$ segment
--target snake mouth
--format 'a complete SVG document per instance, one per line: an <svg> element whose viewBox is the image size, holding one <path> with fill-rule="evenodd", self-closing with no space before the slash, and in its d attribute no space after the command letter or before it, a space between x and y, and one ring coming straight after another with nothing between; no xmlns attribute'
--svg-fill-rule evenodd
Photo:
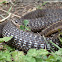
<svg viewBox="0 0 62 62"><path fill-rule="evenodd" d="M43 9L38 9L33 11L29 13L28 13L21 17L23 19L34 19L42 17L44 17L45 13L45 10Z"/></svg>

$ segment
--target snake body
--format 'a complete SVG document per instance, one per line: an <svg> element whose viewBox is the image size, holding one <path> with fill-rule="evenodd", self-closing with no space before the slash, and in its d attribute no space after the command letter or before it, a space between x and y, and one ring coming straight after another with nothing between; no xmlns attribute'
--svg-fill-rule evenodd
<svg viewBox="0 0 62 62"><path fill-rule="evenodd" d="M0 23L0 37L2 37L2 30L4 26L8 23L8 20L3 21L5 22Z"/></svg>
<svg viewBox="0 0 62 62"><path fill-rule="evenodd" d="M61 31L62 31L62 20L60 21L59 21L55 23L54 23L46 28L47 29L42 30L42 32L40 32L40 34L46 36L46 37L56 32Z"/></svg>
<svg viewBox="0 0 62 62"><path fill-rule="evenodd" d="M46 46L47 50L51 50L50 46L50 44L52 48L56 49L53 45L48 42L50 39L53 40L51 41L58 45L60 45L60 43L56 37L56 39L52 38L46 38L44 39L44 37L39 35L40 34L36 34L31 32L24 31L17 28L12 22L13 21L9 21L5 26L3 29L3 33L2 31L3 37L8 36L13 36L13 37L12 41L10 41L7 43L13 46L19 50L22 50L27 51L31 48L41 49L42 47L44 49ZM48 9L40 10L40 9L27 14L20 19L18 20L16 20L14 21L18 23L16 24L21 24L19 25L23 24L23 22L22 24L23 20L28 19L29 23L28 25L31 29L31 30L35 32L36 31L43 29L52 24L57 22L58 21L62 19L62 9ZM46 43L47 40L48 44ZM46 41L45 40L46 39Z"/></svg>
<svg viewBox="0 0 62 62"><path fill-rule="evenodd" d="M41 10L43 9L39 9L34 11L33 11L29 13L22 17L22 20L18 21L19 23L18 24L22 22L19 22L25 20L23 19L28 19L29 21L29 22L28 26L30 26L32 30L32 31L36 32L35 31L37 32L41 30L47 28L45 27L49 26L54 23L58 21L62 20L62 9L45 9Z"/></svg>

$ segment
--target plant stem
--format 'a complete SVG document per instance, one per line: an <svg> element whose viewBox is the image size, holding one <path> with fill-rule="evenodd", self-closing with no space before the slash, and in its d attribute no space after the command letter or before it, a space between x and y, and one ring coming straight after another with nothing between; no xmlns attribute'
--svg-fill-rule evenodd
<svg viewBox="0 0 62 62"><path fill-rule="evenodd" d="M50 40L49 42L53 44L53 45L59 49L61 48Z"/></svg>

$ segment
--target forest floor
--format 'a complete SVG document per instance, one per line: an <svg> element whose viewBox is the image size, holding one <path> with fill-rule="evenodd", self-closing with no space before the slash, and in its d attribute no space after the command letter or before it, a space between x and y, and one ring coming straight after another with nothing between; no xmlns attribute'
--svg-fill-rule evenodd
<svg viewBox="0 0 62 62"><path fill-rule="evenodd" d="M43 2L39 3L41 2L29 3L25 3L17 2L12 4L10 3L6 4L4 3L0 4L0 17L1 15L3 19L3 16L6 16L7 14L4 15L4 11L2 10L4 10L10 13L11 11L11 13L20 17L31 11L38 9L51 8L55 9L53 8L59 9L57 8L62 8L62 3L60 2L55 2L57 3L53 2L55 3L49 2L51 3L45 2ZM0 18L1 20L1 16Z"/></svg>

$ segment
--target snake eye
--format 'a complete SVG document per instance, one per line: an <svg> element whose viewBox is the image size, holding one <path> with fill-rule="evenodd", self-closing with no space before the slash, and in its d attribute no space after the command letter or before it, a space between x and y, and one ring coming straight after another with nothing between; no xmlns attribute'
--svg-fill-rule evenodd
<svg viewBox="0 0 62 62"><path fill-rule="evenodd" d="M18 23L17 19L16 21L15 19L15 23Z"/></svg>

